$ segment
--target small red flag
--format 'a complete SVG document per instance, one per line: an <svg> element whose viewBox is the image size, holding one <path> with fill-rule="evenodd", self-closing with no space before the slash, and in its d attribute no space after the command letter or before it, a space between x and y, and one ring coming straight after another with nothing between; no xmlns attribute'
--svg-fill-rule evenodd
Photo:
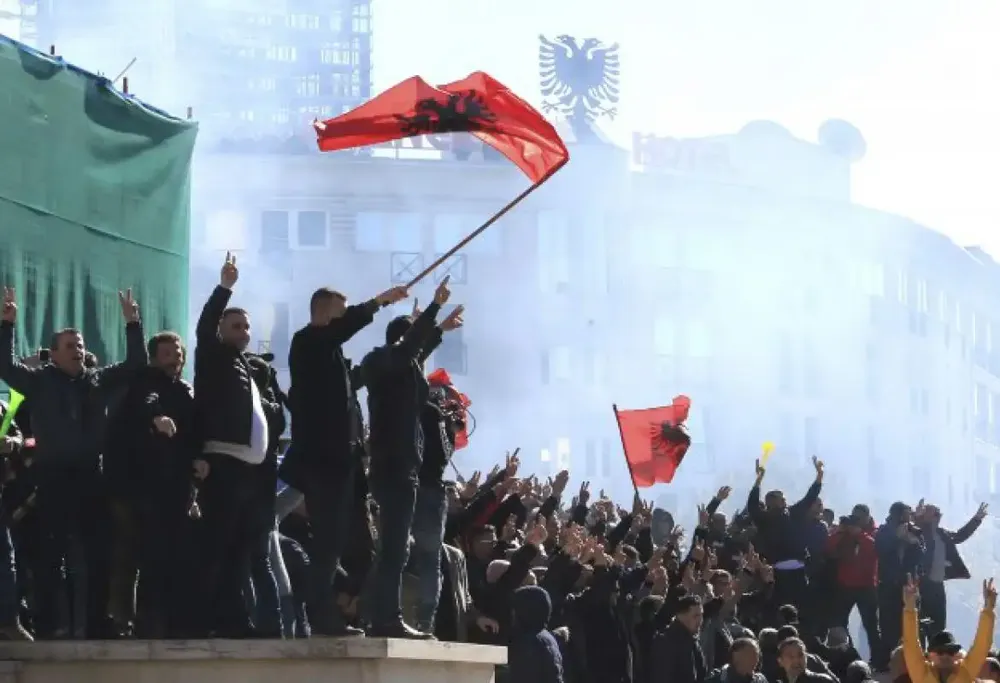
<svg viewBox="0 0 1000 683"><path fill-rule="evenodd" d="M447 403L447 408L456 414L460 418L461 428L455 431L455 450L461 450L469 445L469 437L467 425L467 409L473 404L465 393L458 392L455 388L449 375L445 369L439 368L428 375L427 379L429 386L442 388L445 392Z"/></svg>
<svg viewBox="0 0 1000 683"><path fill-rule="evenodd" d="M568 150L553 126L536 110L505 86L483 72L474 72L464 79L435 88L419 77L411 77L351 111L323 122L315 122L319 150L334 151L381 143L414 136L462 132L470 133L503 154L535 183L539 183L568 161Z"/></svg>
<svg viewBox="0 0 1000 683"><path fill-rule="evenodd" d="M674 398L672 405L646 409L630 410L615 410L625 455L635 486L641 488L651 487L656 483L670 483L690 446L690 438L683 426L690 410L691 400L686 396L681 395Z"/></svg>

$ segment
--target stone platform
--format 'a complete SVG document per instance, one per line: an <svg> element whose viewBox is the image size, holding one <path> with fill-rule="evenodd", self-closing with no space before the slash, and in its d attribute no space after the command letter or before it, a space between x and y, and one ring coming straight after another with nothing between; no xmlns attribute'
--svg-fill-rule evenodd
<svg viewBox="0 0 1000 683"><path fill-rule="evenodd" d="M0 683L319 683L328 681L344 683L493 683L495 666L506 662L506 648L464 644L359 638L341 639L316 638L305 640L112 641L77 641L26 643L0 642Z"/></svg>

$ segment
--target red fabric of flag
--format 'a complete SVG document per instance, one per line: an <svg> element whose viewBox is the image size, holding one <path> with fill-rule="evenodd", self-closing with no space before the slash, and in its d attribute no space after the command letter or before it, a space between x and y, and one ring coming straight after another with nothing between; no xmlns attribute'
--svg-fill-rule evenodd
<svg viewBox="0 0 1000 683"><path fill-rule="evenodd" d="M468 408L473 404L465 393L458 392L455 388L449 375L443 368L439 368L428 375L427 379L429 386L442 388L445 392L448 408L456 413L460 417L462 426L455 434L455 450L461 450L469 445L469 436L467 426Z"/></svg>
<svg viewBox="0 0 1000 683"><path fill-rule="evenodd" d="M614 410L621 435L625 457L630 469L635 486L641 488L650 487L657 483L671 483L690 445L690 438L683 426L690 410L691 400L686 396L676 396L671 405L646 409L630 410Z"/></svg>
<svg viewBox="0 0 1000 683"><path fill-rule="evenodd" d="M568 150L553 126L536 110L505 86L483 72L474 72L464 79L435 88L419 77L411 77L360 106L340 116L315 124L320 151L334 151L382 143L413 136L466 132L470 133L503 154L535 183L540 183L568 160Z"/></svg>

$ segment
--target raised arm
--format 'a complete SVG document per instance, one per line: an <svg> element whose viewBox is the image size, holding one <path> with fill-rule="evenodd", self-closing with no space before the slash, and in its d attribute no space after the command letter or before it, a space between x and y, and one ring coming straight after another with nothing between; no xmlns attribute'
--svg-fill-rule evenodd
<svg viewBox="0 0 1000 683"><path fill-rule="evenodd" d="M129 289L125 293L119 292L119 299L123 317L126 323L126 358L122 362L104 367L97 372L98 385L103 389L113 389L126 385L139 369L146 366L149 362L138 305Z"/></svg>
<svg viewBox="0 0 1000 683"><path fill-rule="evenodd" d="M986 503L981 503L977 511L969 521L959 529L951 534L951 540L956 544L961 544L970 538L980 526L987 515L988 511L988 507Z"/></svg>
<svg viewBox="0 0 1000 683"><path fill-rule="evenodd" d="M902 619L902 642L904 661L911 680L916 681L924 681L927 677L928 667L920 641L919 630L917 604L918 593L916 583L909 576L904 589L903 599L904 605Z"/></svg>
<svg viewBox="0 0 1000 683"><path fill-rule="evenodd" d="M815 456L812 456L812 462L816 473L815 480L810 486L803 498L791 506L790 512L793 514L802 513L809 509L818 498L821 492L824 473L824 463Z"/></svg>
<svg viewBox="0 0 1000 683"><path fill-rule="evenodd" d="M424 363L442 342L444 333L452 331L461 328L464 323L463 317L464 311L464 306L459 305L442 321L440 325L431 330L428 337L421 350L418 361Z"/></svg>
<svg viewBox="0 0 1000 683"><path fill-rule="evenodd" d="M969 674L970 681L978 678L979 673L988 656L992 646L995 621L995 607L997 594L993 579L983 580L983 591L984 605L980 615L975 637L972 645L963 661L963 666Z"/></svg>
<svg viewBox="0 0 1000 683"><path fill-rule="evenodd" d="M232 295L232 288L238 280L239 274L236 264L236 257L227 251L226 260L220 272L220 283L213 291L203 308L199 317L196 328L196 341L198 346L210 346L219 343L218 327L223 314Z"/></svg>
<svg viewBox="0 0 1000 683"><path fill-rule="evenodd" d="M36 383L38 369L28 367L19 361L15 354L14 333L17 310L16 298L14 289L5 287L3 293L2 314L0 314L0 379L25 396L31 396Z"/></svg>
<svg viewBox="0 0 1000 683"><path fill-rule="evenodd" d="M401 286L386 291L366 302L348 307L341 317L333 319L323 328L325 336L328 342L334 345L340 346L346 343L374 320L375 313L382 308L402 300L408 295L406 288Z"/></svg>

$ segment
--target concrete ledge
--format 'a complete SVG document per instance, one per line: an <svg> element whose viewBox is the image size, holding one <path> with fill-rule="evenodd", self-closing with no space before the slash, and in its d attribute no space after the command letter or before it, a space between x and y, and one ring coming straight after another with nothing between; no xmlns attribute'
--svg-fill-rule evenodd
<svg viewBox="0 0 1000 683"><path fill-rule="evenodd" d="M72 641L29 643L0 642L0 683L258 683L303 683L324 680L336 680L345 683L492 683L495 666L506 663L506 648L453 643L358 638L340 639L315 638L306 640Z"/></svg>

